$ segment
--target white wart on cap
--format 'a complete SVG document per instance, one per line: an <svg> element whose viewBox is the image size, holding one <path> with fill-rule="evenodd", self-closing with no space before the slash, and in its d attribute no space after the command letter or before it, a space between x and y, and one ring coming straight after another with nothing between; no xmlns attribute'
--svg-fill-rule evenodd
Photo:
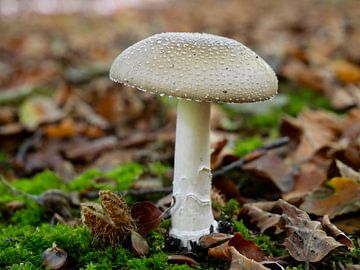
<svg viewBox="0 0 360 270"><path fill-rule="evenodd" d="M277 93L277 78L270 66L253 51L235 40L205 33L173 33L169 32L154 35L129 47L118 56L113 63L110 70L110 77L113 81L126 84L148 92L169 96L198 101L235 103L252 102L267 100Z"/></svg>

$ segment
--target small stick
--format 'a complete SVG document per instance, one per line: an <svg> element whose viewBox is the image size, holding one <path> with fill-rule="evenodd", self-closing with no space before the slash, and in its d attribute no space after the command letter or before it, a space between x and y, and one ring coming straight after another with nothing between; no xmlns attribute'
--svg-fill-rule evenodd
<svg viewBox="0 0 360 270"><path fill-rule="evenodd" d="M118 192L114 192L117 194L121 196L129 195L138 196L142 196L154 194L159 193L171 193L172 191L172 186L167 186L165 187L156 188L146 189L131 189L123 191ZM99 193L98 189L97 191L92 191L85 193L84 193L81 195L85 197L88 199L93 199L98 197Z"/></svg>
<svg viewBox="0 0 360 270"><path fill-rule="evenodd" d="M290 138L286 137L282 137L275 141L268 144L266 144L245 155L244 157L237 160L213 172L212 177L213 175L213 178L225 175L228 172L237 168L241 168L244 164L248 163L264 155L267 151L281 147L288 144Z"/></svg>
<svg viewBox="0 0 360 270"><path fill-rule="evenodd" d="M40 203L40 197L35 195L32 195L17 189L10 185L1 174L0 177L0 183L12 193L15 195L19 195L26 198L37 202Z"/></svg>
<svg viewBox="0 0 360 270"><path fill-rule="evenodd" d="M27 139L21 144L17 153L15 159L17 163L22 165L24 162L25 156L30 149L37 143L39 142L43 134L43 133L41 129L37 129L31 137Z"/></svg>

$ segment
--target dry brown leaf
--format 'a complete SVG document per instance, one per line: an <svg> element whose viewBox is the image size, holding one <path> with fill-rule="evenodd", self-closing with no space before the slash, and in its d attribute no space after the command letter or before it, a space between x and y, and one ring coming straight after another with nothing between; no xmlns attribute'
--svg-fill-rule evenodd
<svg viewBox="0 0 360 270"><path fill-rule="evenodd" d="M250 259L238 252L234 247L230 247L229 249L232 257L231 256L231 261L230 270L269 270L269 269L258 262L252 259Z"/></svg>
<svg viewBox="0 0 360 270"><path fill-rule="evenodd" d="M245 256L250 259L254 259L256 261L262 261L264 257L264 255L261 249L252 241L244 239L242 235L239 233L235 233L233 237L228 241L221 245L215 247L208 250L208 255L214 257L218 258L231 260L231 258L230 247L234 247L239 252Z"/></svg>
<svg viewBox="0 0 360 270"><path fill-rule="evenodd" d="M167 262L171 264L186 264L191 266L195 266L198 265L198 262L191 258L187 256L183 255L171 255L167 257Z"/></svg>
<svg viewBox="0 0 360 270"><path fill-rule="evenodd" d="M282 194L282 198L288 201L300 198L319 187L326 179L326 170L321 169L319 165L312 162L306 162L300 167L300 171L298 173L295 177L295 183L294 188L290 191Z"/></svg>
<svg viewBox="0 0 360 270"><path fill-rule="evenodd" d="M268 179L273 182L280 191L286 192L292 189L293 185L293 179L292 170L291 166L287 165L283 160L276 155L272 153L268 153L248 163L242 167L242 169L254 172L257 175L266 179Z"/></svg>
<svg viewBox="0 0 360 270"><path fill-rule="evenodd" d="M325 79L323 75L319 71L319 69L312 68L297 60L292 60L285 64L282 69L281 73L287 78L291 81L295 82L301 86L305 86L318 91L322 92L325 88Z"/></svg>
<svg viewBox="0 0 360 270"><path fill-rule="evenodd" d="M44 132L48 137L59 138L70 138L76 135L76 128L75 123L72 118L66 118L59 123L60 124L49 125L45 127L44 128Z"/></svg>
<svg viewBox="0 0 360 270"><path fill-rule="evenodd" d="M334 249L343 245L335 240L333 237L328 236L322 228L321 223L317 221L311 221L307 213L282 200L279 200L279 205L282 209L283 213L281 217L280 224L283 227L287 234L284 244L292 257L298 261L309 262L318 262Z"/></svg>
<svg viewBox="0 0 360 270"><path fill-rule="evenodd" d="M356 171L350 167L339 160L336 160L336 165L339 170L341 176L344 177L351 178L357 180L359 183L360 181L360 173Z"/></svg>
<svg viewBox="0 0 360 270"><path fill-rule="evenodd" d="M350 84L355 84L359 82L360 82L360 68L359 66L344 60L340 60L342 61L337 61L333 64L333 68L336 76L338 80L342 81L343 83Z"/></svg>
<svg viewBox="0 0 360 270"><path fill-rule="evenodd" d="M360 209L360 182L354 179L345 177L335 177L327 182L327 186L319 188L305 197L304 201L301 205L300 208L310 213L322 216L327 214L331 218L343 214L356 211Z"/></svg>
<svg viewBox="0 0 360 270"><path fill-rule="evenodd" d="M137 232L141 234L143 236L147 235L150 231L154 230L160 223L162 219L162 215L163 213L156 205L149 201L145 201L143 202L139 202L133 205L131 209L131 216L135 225L137 229Z"/></svg>
<svg viewBox="0 0 360 270"><path fill-rule="evenodd" d="M324 229L327 234L333 237L339 242L345 245L349 248L352 248L353 246L351 239L346 236L344 232L343 232L339 229L333 224L331 222L327 214L322 218L321 222Z"/></svg>
<svg viewBox="0 0 360 270"><path fill-rule="evenodd" d="M205 235L200 238L199 241L199 246L202 248L206 249L219 244L232 238L233 236L233 235L222 233L214 233L206 235Z"/></svg>
<svg viewBox="0 0 360 270"><path fill-rule="evenodd" d="M257 202L255 203L248 203L244 205L241 211L246 213L246 214L250 216L250 220L253 224L254 222L259 229L260 227L260 232L262 233L268 229L277 225L279 221L281 216L280 215L275 213L270 213L277 204L277 202ZM279 228L277 226L276 232L279 232Z"/></svg>
<svg viewBox="0 0 360 270"><path fill-rule="evenodd" d="M24 126L30 130L35 130L40 124L53 122L61 119L64 115L63 111L59 109L51 98L44 96L35 96L27 99L22 103L19 109L19 115L20 121Z"/></svg>
<svg viewBox="0 0 360 270"><path fill-rule="evenodd" d="M108 136L90 141L86 140L82 140L70 142L65 148L64 146L64 152L66 156L70 159L79 160L91 160L100 153L107 150L114 148L117 144L117 138L114 136Z"/></svg>
<svg viewBox="0 0 360 270"><path fill-rule="evenodd" d="M302 162L311 158L319 150L324 147L328 146L337 139L341 131L341 121L337 116L329 112L319 110L315 111L306 110L302 112L297 118L285 117L282 121L280 129L283 136L288 136L296 147L290 157L292 158L294 162Z"/></svg>
<svg viewBox="0 0 360 270"><path fill-rule="evenodd" d="M358 232L360 232L360 217L349 217L351 218L346 218L348 219L334 221L334 223L337 227L343 231L348 234L355 234Z"/></svg>

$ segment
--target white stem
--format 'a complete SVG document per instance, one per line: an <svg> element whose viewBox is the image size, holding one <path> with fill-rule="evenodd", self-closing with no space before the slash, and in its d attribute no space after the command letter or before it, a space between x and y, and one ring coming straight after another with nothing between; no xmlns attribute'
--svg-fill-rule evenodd
<svg viewBox="0 0 360 270"><path fill-rule="evenodd" d="M176 200L174 208L172 210L172 227L170 231L170 235L181 240L182 245L190 249L190 241L197 242L201 236L209 234L211 225L215 230L217 225L212 213L211 200L210 196L211 188L210 147L209 139L210 131L210 103L179 100L177 110L177 122L175 152L174 178L173 185L173 195Z"/></svg>

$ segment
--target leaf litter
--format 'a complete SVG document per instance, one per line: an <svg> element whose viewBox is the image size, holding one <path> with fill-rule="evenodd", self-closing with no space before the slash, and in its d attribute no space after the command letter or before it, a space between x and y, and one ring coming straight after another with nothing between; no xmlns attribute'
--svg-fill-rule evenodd
<svg viewBox="0 0 360 270"><path fill-rule="evenodd" d="M87 171L91 169L110 170L131 160L145 166L154 161L160 161L172 167L175 121L174 106L147 94L139 95L132 89L112 84L107 78L107 70L113 56L130 44L152 33L172 30L216 33L240 40L254 49L273 66L280 78L280 91L285 101L278 102L259 118L256 110L241 111L227 106L216 108L219 113L213 123L214 150L212 158L215 190L211 198L217 206L214 213L219 220L229 214L228 199L235 198L241 205L222 224L225 235L207 236L205 248L218 248L227 260L232 260L231 269L262 269L269 264L252 261L236 250L256 245L249 240L241 240L232 223L242 217L253 230L255 237L269 236L272 243L280 244L285 236L285 247L293 259L310 264L330 266L329 259L345 246L357 251L359 227L358 217L359 207L360 132L359 53L360 40L356 2L349 1L326 3L313 0L288 3L281 1L274 3L259 1L227 1L225 5L213 0L197 1L186 0L122 10L108 17L89 15L80 18L68 15L32 16L32 23L25 17L3 19L0 25L2 40L0 47L0 173L6 177L11 185L17 183L19 177L30 177L43 170L50 169L60 176L66 186L64 190L41 190L34 200L54 218L52 222L71 224L79 215L79 200L87 207L85 224L101 238L113 244L121 243L140 256L153 252L152 242L159 231L166 238L161 211L149 202L128 206L122 198L110 193L100 193L100 204L83 200L97 198L99 189L122 187L120 180L101 172ZM122 177L124 186L134 201L157 200L171 190L171 170L168 176L143 172L138 186ZM12 218L30 209L24 194L0 204L0 223L10 224L2 213L11 213ZM200 252L193 258L175 248L177 254L169 254L168 263L202 264L210 258ZM329 105L319 108L314 98L308 98L303 107L290 98L307 91L328 101ZM360 261L349 251L342 251L346 259L337 265L342 269L353 269ZM276 147L267 149L255 144L240 145L234 152L234 144L256 135L263 146L275 142ZM262 250L263 254L258 259L295 267L299 263L270 257L268 251ZM70 195L67 185L77 189L76 201ZM165 208L172 202L170 196L158 203ZM279 135L288 137L286 143L276 145ZM142 183L151 178L156 178L156 187ZM85 171L85 176L74 182L75 176ZM315 254L311 254L311 248L324 248ZM151 16L154 8L158 11L156 18Z"/></svg>

